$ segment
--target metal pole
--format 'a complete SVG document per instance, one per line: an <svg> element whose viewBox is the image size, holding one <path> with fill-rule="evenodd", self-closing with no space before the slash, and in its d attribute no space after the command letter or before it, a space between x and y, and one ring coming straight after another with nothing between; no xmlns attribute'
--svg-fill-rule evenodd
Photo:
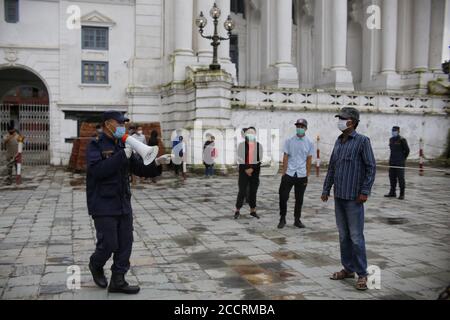
<svg viewBox="0 0 450 320"><path fill-rule="evenodd" d="M316 168L316 176L319 177L320 171L320 146L319 148L320 137L321 136L317 135L317 151Z"/></svg>
<svg viewBox="0 0 450 320"><path fill-rule="evenodd" d="M423 167L424 161L423 144L423 140L424 139L420 138L419 143L419 170L419 175L422 176L423 176L424 172Z"/></svg>
<svg viewBox="0 0 450 320"><path fill-rule="evenodd" d="M221 67L219 63L218 62L218 46L220 45L218 31L217 32L218 19L216 18L213 19L214 27L214 32L211 45L213 46L213 60L211 66L210 64L210 69L213 70L220 70Z"/></svg>
<svg viewBox="0 0 450 320"><path fill-rule="evenodd" d="M15 160L16 164L16 184L19 185L20 185L22 181L21 178L21 169L22 161L23 143L23 138L21 135L18 140L18 152Z"/></svg>

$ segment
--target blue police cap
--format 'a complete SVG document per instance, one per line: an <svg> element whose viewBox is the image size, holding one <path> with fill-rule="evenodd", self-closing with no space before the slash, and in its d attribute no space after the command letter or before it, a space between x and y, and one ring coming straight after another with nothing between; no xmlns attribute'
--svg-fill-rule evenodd
<svg viewBox="0 0 450 320"><path fill-rule="evenodd" d="M103 121L110 120L108 119L113 119L120 123L128 122L129 120L128 118L124 117L124 116L121 112L112 110L108 111L105 111L103 114Z"/></svg>

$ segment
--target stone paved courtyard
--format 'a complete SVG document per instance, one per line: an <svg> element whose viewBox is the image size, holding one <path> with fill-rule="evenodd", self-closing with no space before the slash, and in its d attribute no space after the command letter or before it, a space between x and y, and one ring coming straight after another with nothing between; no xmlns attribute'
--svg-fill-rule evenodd
<svg viewBox="0 0 450 320"><path fill-rule="evenodd" d="M289 203L288 225L282 231L276 228L278 220L278 189L280 177L262 177L258 197L260 220L249 217L247 206L242 209L243 216L238 220L232 219L237 187L237 176L209 178L191 175L185 183L181 183L168 171L156 185L149 182L137 184L133 189L135 238L128 281L141 285L141 292L136 296L112 294L95 286L86 265L95 243L93 224L87 213L83 175L74 174L59 168L25 168L23 185L19 188L2 186L0 192L0 299L436 299L438 295L450 282L450 192L450 176L437 172L420 178L416 171L407 171L407 200L385 199L382 195L388 191L387 171L379 170L371 198L366 205L366 220L365 233L369 265L381 267L381 290L355 291L353 279L339 282L329 280L330 273L340 270L338 240L332 201L325 204L319 200L324 176L311 177L305 196L302 220L308 228L301 230L293 227L293 191ZM81 269L81 289L69 290L66 285L67 269L71 265L79 265ZM111 261L105 269L109 278Z"/></svg>

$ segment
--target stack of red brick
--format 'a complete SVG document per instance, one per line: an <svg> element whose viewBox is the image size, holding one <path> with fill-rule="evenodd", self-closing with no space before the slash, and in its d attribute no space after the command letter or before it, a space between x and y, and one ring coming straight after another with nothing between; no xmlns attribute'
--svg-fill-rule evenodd
<svg viewBox="0 0 450 320"><path fill-rule="evenodd" d="M161 130L160 123L158 122L153 122L149 123L133 123L134 127L141 126L142 126L144 135L145 135L147 143L148 143L149 139L150 139L151 133L155 129L158 134L158 141L159 151L158 156L160 156L164 154L164 146L161 139Z"/></svg>
<svg viewBox="0 0 450 320"><path fill-rule="evenodd" d="M86 171L86 150L87 146L96 133L96 123L92 123L82 122L80 130L80 137L74 140L73 145L72 151L69 163L69 169L78 172L82 172ZM164 154L164 146L161 139L161 128L159 122L153 122L149 123L134 123L133 125L137 126L138 125L142 126L143 130L145 136L147 141L150 139L150 135L153 130L157 130L159 139L158 140L159 151L158 156Z"/></svg>
<svg viewBox="0 0 450 320"><path fill-rule="evenodd" d="M80 135L75 141L74 139L71 157L69 163L69 169L79 172L80 171L86 171L86 152L87 146L91 140L95 137L96 131L96 123L92 123L82 122L80 129Z"/></svg>

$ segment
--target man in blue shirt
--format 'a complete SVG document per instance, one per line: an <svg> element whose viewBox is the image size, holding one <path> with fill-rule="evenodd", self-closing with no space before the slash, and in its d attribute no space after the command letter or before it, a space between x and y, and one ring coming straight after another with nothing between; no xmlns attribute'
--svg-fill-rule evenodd
<svg viewBox="0 0 450 320"><path fill-rule="evenodd" d="M305 228L305 225L300 221L304 194L306 188L311 167L312 157L314 150L313 142L305 135L308 124L305 119L298 119L295 124L296 128L296 135L286 140L284 147L282 177L279 189L280 220L278 226L279 229L283 228L286 223L287 204L290 192L293 186L295 191L295 203L294 216L295 220L294 225L299 228Z"/></svg>
<svg viewBox="0 0 450 320"><path fill-rule="evenodd" d="M367 200L375 179L376 164L369 138L356 132L359 121L359 113L354 107L343 107L338 114L338 128L343 132L338 138L334 146L323 188L321 200L327 202L331 188L334 184L335 212L337 225L339 233L341 260L344 269L331 275L331 280L341 280L347 278L355 278L355 271L358 277L356 289L361 290L367 290L367 263L364 234L364 204Z"/></svg>

